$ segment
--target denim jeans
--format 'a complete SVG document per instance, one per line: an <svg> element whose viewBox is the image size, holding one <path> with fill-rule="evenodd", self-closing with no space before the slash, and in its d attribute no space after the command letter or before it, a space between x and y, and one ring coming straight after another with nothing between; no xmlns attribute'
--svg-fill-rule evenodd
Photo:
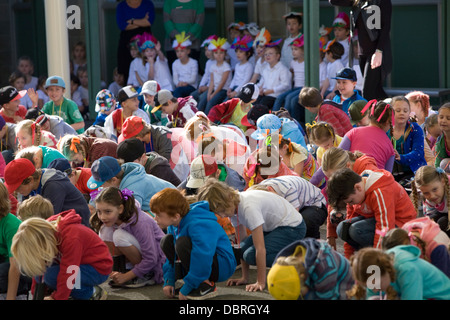
<svg viewBox="0 0 450 320"><path fill-rule="evenodd" d="M186 97L196 90L193 86L189 85L186 86L178 87L173 91L173 95L175 98Z"/></svg>
<svg viewBox="0 0 450 320"><path fill-rule="evenodd" d="M294 88L285 92L281 94L277 97L273 106L272 111L276 111L280 110L280 108L284 106L286 110L289 102L290 104L291 100L296 98L296 102L298 102L298 96L302 88L298 87L299 88Z"/></svg>
<svg viewBox="0 0 450 320"><path fill-rule="evenodd" d="M79 276L80 282L80 287L76 289L76 285L72 290L71 295L74 299L81 300L89 300L93 294L94 286L99 285L103 283L108 279L109 275L103 275L98 272L95 268L90 265L80 265L80 272ZM44 276L44 281L47 286L55 290L57 287L57 278L60 271L60 266L55 264L49 267L46 272Z"/></svg>
<svg viewBox="0 0 450 320"><path fill-rule="evenodd" d="M354 248L357 250L364 247L369 247L373 246L373 241L375 234L375 230L376 222L375 218L366 218L362 216L358 216L351 219L345 220L340 223L337 227L336 231L339 237L342 238L343 224L345 222L352 222L348 232L349 239L346 242L350 244Z"/></svg>
<svg viewBox="0 0 450 320"><path fill-rule="evenodd" d="M209 100L211 101L207 101L207 96L208 92L206 91L201 94L200 94L198 102L197 108L199 111L203 111L207 116L209 112L214 106L219 104L223 102L223 101L227 96L227 91L225 90L220 90L214 97Z"/></svg>
<svg viewBox="0 0 450 320"><path fill-rule="evenodd" d="M295 241L303 239L306 234L306 225L304 221L297 226L295 227L282 226L284 227L279 227L269 232L264 232L264 242L266 250L266 266L271 267L277 254L285 247ZM243 256L243 260L250 265L256 265L256 250L254 246L252 237L251 235L241 243L241 249Z"/></svg>

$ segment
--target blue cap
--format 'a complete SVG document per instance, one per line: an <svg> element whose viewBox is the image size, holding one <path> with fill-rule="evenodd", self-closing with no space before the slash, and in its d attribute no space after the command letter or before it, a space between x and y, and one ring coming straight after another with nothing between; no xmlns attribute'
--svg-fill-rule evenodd
<svg viewBox="0 0 450 320"><path fill-rule="evenodd" d="M351 68L344 68L337 72L336 77L331 78L333 79L348 80L353 81L357 81L357 76L355 70Z"/></svg>
<svg viewBox="0 0 450 320"><path fill-rule="evenodd" d="M88 189L95 190L101 186L107 181L111 179L117 175L121 171L121 167L117 159L113 157L109 156L105 156L93 162L91 169L92 177L88 180L87 185Z"/></svg>
<svg viewBox="0 0 450 320"><path fill-rule="evenodd" d="M58 158L52 161L51 161L47 168L53 168L57 170L68 174L68 175L72 173L72 169L69 161L65 158Z"/></svg>
<svg viewBox="0 0 450 320"><path fill-rule="evenodd" d="M65 89L66 87L66 85L64 81L61 77L57 76L52 76L47 79L45 85L45 89L46 89L51 86L57 86L61 87Z"/></svg>
<svg viewBox="0 0 450 320"><path fill-rule="evenodd" d="M251 134L251 137L256 140L261 140L267 137L267 131L269 131L269 134L276 133L281 127L282 123L279 117L273 114L266 114L258 118L256 125L257 125L257 130Z"/></svg>

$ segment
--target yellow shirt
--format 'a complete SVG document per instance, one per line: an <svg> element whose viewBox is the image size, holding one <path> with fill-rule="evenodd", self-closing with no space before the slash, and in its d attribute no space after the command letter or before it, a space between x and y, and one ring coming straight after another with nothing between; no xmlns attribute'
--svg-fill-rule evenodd
<svg viewBox="0 0 450 320"><path fill-rule="evenodd" d="M321 147L320 146L317 150L316 155L317 155L317 159L321 161L324 153L326 151ZM335 135L334 147L338 147L340 144L343 138L337 135Z"/></svg>
<svg viewBox="0 0 450 320"><path fill-rule="evenodd" d="M241 107L241 102L238 102L230 119L229 122L237 126L238 127L244 132L247 130L247 127L241 124L241 121L243 117L248 113L244 111L243 111Z"/></svg>

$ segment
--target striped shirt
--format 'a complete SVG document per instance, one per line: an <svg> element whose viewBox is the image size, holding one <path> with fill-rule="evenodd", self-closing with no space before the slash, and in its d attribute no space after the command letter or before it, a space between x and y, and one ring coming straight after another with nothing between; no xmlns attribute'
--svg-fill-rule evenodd
<svg viewBox="0 0 450 320"><path fill-rule="evenodd" d="M268 185L274 188L275 191L289 202L296 208L301 209L304 207L311 206L321 207L322 205L326 205L326 201L320 189L315 186L303 178L296 176L279 176L279 177L267 179L261 182L262 185Z"/></svg>

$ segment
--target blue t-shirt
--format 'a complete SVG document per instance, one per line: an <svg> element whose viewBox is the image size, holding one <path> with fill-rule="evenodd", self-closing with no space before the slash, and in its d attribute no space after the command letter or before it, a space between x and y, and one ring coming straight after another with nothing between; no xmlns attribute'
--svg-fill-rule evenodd
<svg viewBox="0 0 450 320"><path fill-rule="evenodd" d="M137 9L132 8L127 5L126 1L122 1L122 2L118 4L116 11L116 18L117 24L120 30L125 30L128 24L127 20L128 21L132 19L141 19L145 17L148 12L148 20L152 26L155 19L155 10L153 2L149 0L142 0L141 4Z"/></svg>

